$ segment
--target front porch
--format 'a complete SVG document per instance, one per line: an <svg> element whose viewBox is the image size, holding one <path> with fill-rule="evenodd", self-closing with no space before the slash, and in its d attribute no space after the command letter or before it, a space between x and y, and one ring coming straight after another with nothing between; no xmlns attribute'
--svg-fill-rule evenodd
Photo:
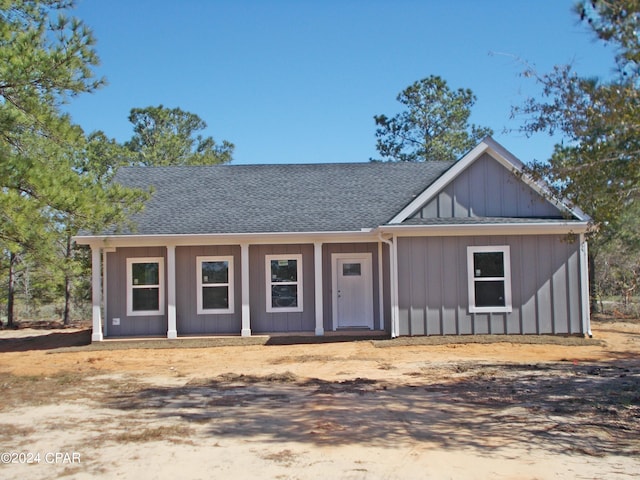
<svg viewBox="0 0 640 480"><path fill-rule="evenodd" d="M92 244L92 312L93 328L92 341L125 341L129 338L187 340L203 338L256 337L274 339L289 337L302 339L326 336L336 342L340 338L356 339L385 337L391 330L391 317L389 247L381 238L364 235L318 239L283 238L237 243L224 239L173 239L172 244L115 242L110 246ZM224 279L206 282L204 264L224 265ZM152 292L155 298L144 311L137 311L136 295L140 290ZM213 300L224 305L217 310L204 304L205 287L224 292ZM154 281L137 280L135 271L152 264ZM275 275L284 269L290 277L281 281Z"/></svg>
<svg viewBox="0 0 640 480"><path fill-rule="evenodd" d="M167 343L167 336L121 337L106 337L99 344L109 348L114 345L118 345L124 348L205 348L231 346L272 345L288 345L334 343L374 340L385 340L391 338L388 332L381 330L351 330L349 331L327 331L321 336L316 335L312 332L278 332L266 334L256 334L249 336L244 336L230 334L226 335L203 335L179 336Z"/></svg>

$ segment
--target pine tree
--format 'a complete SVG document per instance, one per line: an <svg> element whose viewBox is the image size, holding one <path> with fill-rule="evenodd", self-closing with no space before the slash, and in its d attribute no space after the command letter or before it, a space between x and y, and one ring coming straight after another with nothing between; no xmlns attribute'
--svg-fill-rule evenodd
<svg viewBox="0 0 640 480"><path fill-rule="evenodd" d="M397 99L406 109L391 118L384 115L373 116L376 124L377 150L385 161L455 161L485 137L492 134L491 129L468 124L468 122L476 97L470 89L459 89L452 91L445 80L437 76L431 76L413 83L397 95Z"/></svg>
<svg viewBox="0 0 640 480"><path fill-rule="evenodd" d="M121 188L105 186L96 170L88 167L88 146L82 130L71 123L70 118L60 112L61 105L79 94L92 92L103 84L103 80L95 77L93 70L98 64L92 33L81 21L65 14L74 5L72 0L0 0L0 250L9 275L7 290L7 315L9 322L13 321L14 273L18 258L28 256L34 264L50 263L66 256L60 253L60 241L65 246L70 235L79 228L89 228L120 218L132 199ZM64 259L59 268L64 268Z"/></svg>
<svg viewBox="0 0 640 480"><path fill-rule="evenodd" d="M205 137L197 133L207 127L206 123L196 114L177 108L169 109L160 104L158 107L134 108L130 111L129 121L134 125L134 135L125 145L133 155L132 160L134 164L147 166L186 165L210 165L231 162L234 148L233 144L225 140L221 144L217 144L211 136Z"/></svg>

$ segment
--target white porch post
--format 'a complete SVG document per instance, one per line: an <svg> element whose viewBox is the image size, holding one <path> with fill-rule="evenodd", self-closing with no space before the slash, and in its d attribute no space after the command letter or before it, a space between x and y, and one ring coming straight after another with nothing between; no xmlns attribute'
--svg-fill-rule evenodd
<svg viewBox="0 0 640 480"><path fill-rule="evenodd" d="M391 249L391 328L391 337L395 338L399 336L399 315L398 292L398 252L397 247L398 239L396 235L393 235Z"/></svg>
<svg viewBox="0 0 640 480"><path fill-rule="evenodd" d="M323 297L323 269L322 246L322 242L314 242L314 273L315 277L314 281L315 287L315 335L320 336L324 335Z"/></svg>
<svg viewBox="0 0 640 480"><path fill-rule="evenodd" d="M176 304L176 270L175 251L176 247L173 245L167 245L167 298L168 306L167 317L168 325L167 338L172 339L177 339Z"/></svg>
<svg viewBox="0 0 640 480"><path fill-rule="evenodd" d="M241 336L251 336L250 311L250 293L249 270L249 245L244 242L241 246L241 294L242 302L241 321L242 323Z"/></svg>
<svg viewBox="0 0 640 480"><path fill-rule="evenodd" d="M378 241L378 280L379 303L378 307L379 313L379 329L384 331L384 272L384 266L383 245L382 241Z"/></svg>
<svg viewBox="0 0 640 480"><path fill-rule="evenodd" d="M99 247L91 245L92 257L92 328L92 341L103 341L104 337L102 329L101 306L102 301L101 268L101 250Z"/></svg>
<svg viewBox="0 0 640 480"><path fill-rule="evenodd" d="M592 334L590 320L589 275L588 246L584 234L580 234L580 276L581 298L582 321L583 333L592 338Z"/></svg>
<svg viewBox="0 0 640 480"><path fill-rule="evenodd" d="M108 296L107 287L108 282L107 275L107 255L108 251L115 251L115 248L103 248L102 251L102 300L104 305L102 311L104 317L103 328L103 336L108 336L108 321L107 300Z"/></svg>

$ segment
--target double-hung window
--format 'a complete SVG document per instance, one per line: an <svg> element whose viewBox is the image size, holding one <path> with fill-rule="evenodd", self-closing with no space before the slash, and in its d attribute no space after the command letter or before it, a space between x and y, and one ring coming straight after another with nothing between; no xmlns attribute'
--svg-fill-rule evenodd
<svg viewBox="0 0 640 480"><path fill-rule="evenodd" d="M211 257L199 256L196 259L197 289L197 314L211 314L234 313L233 257L229 256L215 256Z"/></svg>
<svg viewBox="0 0 640 480"><path fill-rule="evenodd" d="M467 250L469 309L470 313L497 312L512 312L511 295L510 250L509 246L469 246Z"/></svg>
<svg viewBox="0 0 640 480"><path fill-rule="evenodd" d="M128 258L126 262L127 264L127 315L133 316L156 315L162 315L164 312L164 258L160 257L154 257L152 258Z"/></svg>
<svg viewBox="0 0 640 480"><path fill-rule="evenodd" d="M266 255L266 312L303 312L302 258L302 255L298 254L287 254L283 255Z"/></svg>

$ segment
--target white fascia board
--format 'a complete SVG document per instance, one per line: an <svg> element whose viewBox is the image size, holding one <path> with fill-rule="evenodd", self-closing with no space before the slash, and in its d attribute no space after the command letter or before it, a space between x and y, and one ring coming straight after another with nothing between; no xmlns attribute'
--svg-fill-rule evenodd
<svg viewBox="0 0 640 480"><path fill-rule="evenodd" d="M551 234L555 235L582 234L588 231L590 224L586 222L537 222L522 224L505 224L501 223L487 224L459 224L437 225L389 225L381 226L379 230L383 234L394 234L398 236L457 236L480 235L540 235Z"/></svg>
<svg viewBox="0 0 640 480"><path fill-rule="evenodd" d="M433 198L471 164L486 152L508 170L520 177L522 181L550 202L560 210L571 214L581 221L591 221L590 217L577 207L568 204L556 198L551 192L547 186L536 181L525 173L525 166L520 160L491 137L486 137L473 149L457 162L439 178L419 195L393 218L389 222L389 224L399 224L412 216Z"/></svg>
<svg viewBox="0 0 640 480"><path fill-rule="evenodd" d="M378 241L377 231L373 229L363 229L359 231L333 232L277 232L255 233L195 234L149 235L112 235L74 236L73 241L79 245L88 245L96 247L128 247L151 246L163 246L167 245L180 246L215 245L232 245L245 243L254 245L261 244L295 244L320 242L325 243L355 243L374 242Z"/></svg>

